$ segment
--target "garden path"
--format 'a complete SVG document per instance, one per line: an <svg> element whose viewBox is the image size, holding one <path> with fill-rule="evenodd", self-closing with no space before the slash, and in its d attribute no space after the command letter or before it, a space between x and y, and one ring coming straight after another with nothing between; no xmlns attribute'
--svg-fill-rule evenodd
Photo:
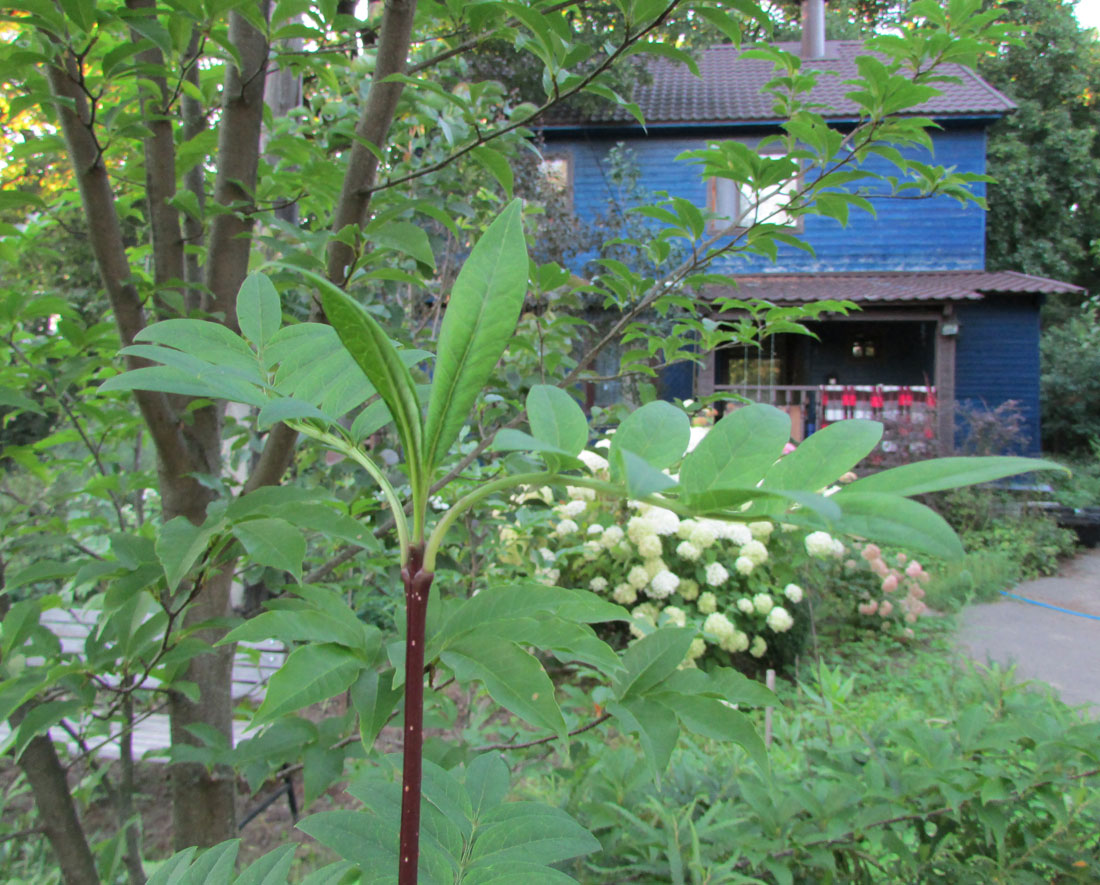
<svg viewBox="0 0 1100 885"><path fill-rule="evenodd" d="M1020 679L1044 681L1057 690L1065 702L1071 705L1090 704L1093 716L1100 716L1100 549L1083 552L1063 565L1058 575L1025 582L1010 591L1012 595L995 602L968 606L960 615L957 642L961 650L980 662L992 660L1004 665L1015 663Z"/></svg>

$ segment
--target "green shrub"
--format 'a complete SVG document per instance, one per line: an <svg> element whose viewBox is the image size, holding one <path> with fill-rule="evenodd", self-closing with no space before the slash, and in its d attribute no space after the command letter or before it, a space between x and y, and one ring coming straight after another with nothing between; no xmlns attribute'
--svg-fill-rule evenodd
<svg viewBox="0 0 1100 885"><path fill-rule="evenodd" d="M779 689L785 706L776 712L770 773L755 768L742 751L722 745L682 742L660 787L646 777L629 742L577 741L573 755L581 774L548 788L600 839L604 850L585 861L584 882L711 883L1002 883L1095 882L1100 876L1100 793L1095 788L1100 766L1100 723L1085 721L1054 698L1014 683L1011 672L964 669L946 664L951 651L943 641L915 658L880 640L858 648L858 657L822 666L805 685Z"/></svg>
<svg viewBox="0 0 1100 885"><path fill-rule="evenodd" d="M1017 579L1026 580L1056 573L1061 559L1071 554L1077 545L1074 531L1059 527L1054 517L1039 511L1027 508L1006 492L986 485L949 492L936 500L937 509L959 534L968 552L993 552L1011 560L1017 567Z"/></svg>
<svg viewBox="0 0 1100 885"><path fill-rule="evenodd" d="M997 598L1001 591L1011 589L1019 580L1020 571L1016 559L1002 551L981 550L967 554L962 560L944 562L937 565L932 573L933 577L927 589L926 603L936 611L953 612L974 601L987 601Z"/></svg>

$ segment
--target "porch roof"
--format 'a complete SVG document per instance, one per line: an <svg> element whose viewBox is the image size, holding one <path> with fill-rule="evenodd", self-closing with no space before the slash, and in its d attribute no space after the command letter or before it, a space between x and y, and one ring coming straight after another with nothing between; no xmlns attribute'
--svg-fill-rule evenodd
<svg viewBox="0 0 1100 885"><path fill-rule="evenodd" d="M928 302L979 300L990 294L1040 294L1085 293L1081 287L1045 278L1012 271L967 271L822 273L730 275L737 284L735 288L709 287L703 293L709 299L724 297L761 299L775 303L807 303L824 300L845 300L861 303Z"/></svg>

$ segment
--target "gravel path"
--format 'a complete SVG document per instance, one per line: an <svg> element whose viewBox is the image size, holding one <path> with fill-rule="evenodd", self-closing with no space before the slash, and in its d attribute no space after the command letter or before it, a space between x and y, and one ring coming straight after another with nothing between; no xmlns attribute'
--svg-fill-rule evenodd
<svg viewBox="0 0 1100 885"><path fill-rule="evenodd" d="M977 661L992 660L1002 664L1015 663L1020 679L1042 681L1054 686L1069 705L1092 704L1092 715L1100 715L1100 553L1100 549L1084 552L1065 564L1057 576L1025 582L1009 592L1032 602L1007 597L997 602L969 606L960 614L957 641L962 650Z"/></svg>

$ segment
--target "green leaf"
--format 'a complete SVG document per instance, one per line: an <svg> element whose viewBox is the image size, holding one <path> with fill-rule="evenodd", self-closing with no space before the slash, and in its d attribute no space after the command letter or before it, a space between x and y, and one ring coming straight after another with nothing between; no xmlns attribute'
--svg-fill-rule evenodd
<svg viewBox="0 0 1100 885"><path fill-rule="evenodd" d="M234 629L218 642L219 645L234 642L256 643L268 639L274 639L289 645L298 642L311 642L334 643L359 652L368 660L381 647L381 635L377 628L359 620L349 607L344 618L339 618L327 612L304 609L266 611L253 617Z"/></svg>
<svg viewBox="0 0 1100 885"><path fill-rule="evenodd" d="M584 449L588 439L588 422L581 408L569 393L556 387L548 385L534 385L527 395L526 406L532 434L538 440L548 443L568 455L575 456Z"/></svg>
<svg viewBox="0 0 1100 885"><path fill-rule="evenodd" d="M396 221L388 221L367 232L367 236L377 245L386 247L410 256L419 263L434 271L436 267L434 257L427 234L422 228L410 222Z"/></svg>
<svg viewBox="0 0 1100 885"><path fill-rule="evenodd" d="M1058 470L1068 472L1065 466L1049 460L1015 457L994 457L955 457L927 460L900 466L865 477L851 484L845 491L888 493L905 496L910 496L992 481L1019 474L1040 470Z"/></svg>
<svg viewBox="0 0 1100 885"><path fill-rule="evenodd" d="M416 473L421 460L422 436L420 408L411 374L397 350L374 318L360 305L328 280L312 272L296 269L321 289L323 308L345 347L386 403L405 448L406 459Z"/></svg>
<svg viewBox="0 0 1100 885"><path fill-rule="evenodd" d="M33 412L42 415L46 414L39 404L15 390L3 385L0 389L0 406L3 406Z"/></svg>
<svg viewBox="0 0 1100 885"><path fill-rule="evenodd" d="M498 753L485 753L471 760L466 766L465 786L471 802L471 818L476 823L493 808L503 802L510 786L510 774L507 766Z"/></svg>
<svg viewBox="0 0 1100 885"><path fill-rule="evenodd" d="M922 504L896 495L856 491L854 483L831 498L841 507L842 515L839 527L842 531L886 544L897 545L911 551L918 551L949 559L960 558L964 553L962 545L954 531L939 514Z"/></svg>
<svg viewBox="0 0 1100 885"><path fill-rule="evenodd" d="M655 400L634 411L624 419L612 437L609 459L614 465L616 453L623 450L630 451L658 470L669 467L683 456L690 440L690 423L686 413L666 401Z"/></svg>
<svg viewBox="0 0 1100 885"><path fill-rule="evenodd" d="M192 374L171 366L156 366L144 367L128 371L107 380L99 386L98 391L152 390L160 392L218 400L222 399L262 408L267 400L263 393L254 386L220 371L217 366L211 365L200 372Z"/></svg>
<svg viewBox="0 0 1100 885"><path fill-rule="evenodd" d="M250 558L256 563L289 572L293 575L296 581L301 582L302 564L306 551L306 542L300 531L285 520L278 518L259 518L236 523L232 528L233 533L241 543Z"/></svg>
<svg viewBox="0 0 1100 885"><path fill-rule="evenodd" d="M694 630L683 628L665 628L657 630L630 645L621 658L625 672L614 681L613 687L618 698L625 699L643 694L674 672L683 661L696 634Z"/></svg>
<svg viewBox="0 0 1100 885"><path fill-rule="evenodd" d="M239 326L243 335L261 352L273 335L278 331L282 323L281 303L278 293L268 277L262 273L256 272L247 276L239 291L236 304L236 313Z"/></svg>
<svg viewBox="0 0 1100 885"><path fill-rule="evenodd" d="M215 526L194 526L185 516L177 516L162 526L158 535L155 547L157 557L164 569L168 589L173 592L207 548L208 543L215 533Z"/></svg>
<svg viewBox="0 0 1100 885"><path fill-rule="evenodd" d="M341 646L333 644L301 646L290 653L285 663L272 677L264 700L253 719L251 727L259 726L280 716L335 696L344 691L354 682L363 667L362 661L352 652Z"/></svg>
<svg viewBox="0 0 1100 885"><path fill-rule="evenodd" d="M577 880L551 867L515 860L493 861L491 867L485 868L476 865L465 873L461 880L461 885L515 885L515 883L530 883L540 885L576 885Z"/></svg>
<svg viewBox="0 0 1100 885"><path fill-rule="evenodd" d="M359 717L359 730L361 742L369 753L378 735L403 697L401 690L392 688L394 671L390 670L380 673L372 669L367 669L362 672L351 688L351 697L353 705Z"/></svg>
<svg viewBox="0 0 1100 885"><path fill-rule="evenodd" d="M183 878L179 881L180 885L202 885L202 883L229 883L235 881L235 865L241 840L235 839L220 843L202 852L194 861Z"/></svg>
<svg viewBox="0 0 1100 885"><path fill-rule="evenodd" d="M680 472L680 482L688 496L716 489L755 486L780 456L790 436L790 416L771 405L753 404L737 409L719 420L691 453L685 457Z"/></svg>
<svg viewBox="0 0 1100 885"><path fill-rule="evenodd" d="M647 697L673 711L686 729L718 741L732 741L745 749L756 764L764 771L768 771L768 759L765 745L748 717L716 698L672 692L655 692Z"/></svg>
<svg viewBox="0 0 1100 885"><path fill-rule="evenodd" d="M293 420L310 419L319 419L328 423L332 420L322 411L309 403L290 397L283 398L266 402L260 410L256 418L258 430L263 431L278 423Z"/></svg>
<svg viewBox="0 0 1100 885"><path fill-rule="evenodd" d="M497 806L483 815L470 852L471 872L475 869L490 871L499 863L518 863L549 865L600 850L600 843L567 813L553 806L535 802L509 802ZM537 877L512 881L541 882Z"/></svg>
<svg viewBox="0 0 1100 885"><path fill-rule="evenodd" d="M507 199L512 199L514 180L514 174L509 161L503 154L486 145L482 145L471 151L471 156L491 174L501 186Z"/></svg>
<svg viewBox="0 0 1100 885"><path fill-rule="evenodd" d="M621 729L626 732L636 734L655 778L659 781L660 775L667 767L680 734L680 726L675 716L664 706L640 697L634 697L628 700L607 703L607 711L615 716Z"/></svg>
<svg viewBox="0 0 1100 885"><path fill-rule="evenodd" d="M627 449L620 448L610 453L610 463L615 474L623 480L628 496L632 498L644 498L652 494L664 491L676 485L676 481L666 474L654 467L640 456Z"/></svg>
<svg viewBox="0 0 1100 885"><path fill-rule="evenodd" d="M508 344L520 315L526 291L528 262L523 231L520 201L514 200L495 220L472 250L453 286L440 332L435 370L425 426L425 462L431 471L439 463L466 421L489 376Z"/></svg>
<svg viewBox="0 0 1100 885"><path fill-rule="evenodd" d="M7 740L0 743L0 752L5 753L11 751L13 758L18 759L29 742L35 737L44 733L63 718L78 716L83 705L80 700L66 700L64 701L47 701L31 707L15 732L9 735Z"/></svg>
<svg viewBox="0 0 1100 885"><path fill-rule="evenodd" d="M333 850L341 857L353 862L361 869L367 882L395 882L398 866L399 830L397 820L387 820L365 811L338 810L311 815L298 823L297 828Z"/></svg>
<svg viewBox="0 0 1100 885"><path fill-rule="evenodd" d="M280 847L263 855L248 866L235 881L234 885L284 885L288 880L289 872L294 860L296 845L292 843Z"/></svg>
<svg viewBox="0 0 1100 885"><path fill-rule="evenodd" d="M767 471L764 481L765 488L780 489L801 489L811 491L823 489L851 469L872 451L882 437L883 429L881 423L860 419L851 419L830 424L805 439L796 450L784 456Z"/></svg>
<svg viewBox="0 0 1100 885"><path fill-rule="evenodd" d="M509 640L476 634L456 643L440 655L442 661L453 670L458 681L464 683L475 679L482 682L493 700L533 725L553 732L564 739L566 726L554 695L554 686L537 659Z"/></svg>

